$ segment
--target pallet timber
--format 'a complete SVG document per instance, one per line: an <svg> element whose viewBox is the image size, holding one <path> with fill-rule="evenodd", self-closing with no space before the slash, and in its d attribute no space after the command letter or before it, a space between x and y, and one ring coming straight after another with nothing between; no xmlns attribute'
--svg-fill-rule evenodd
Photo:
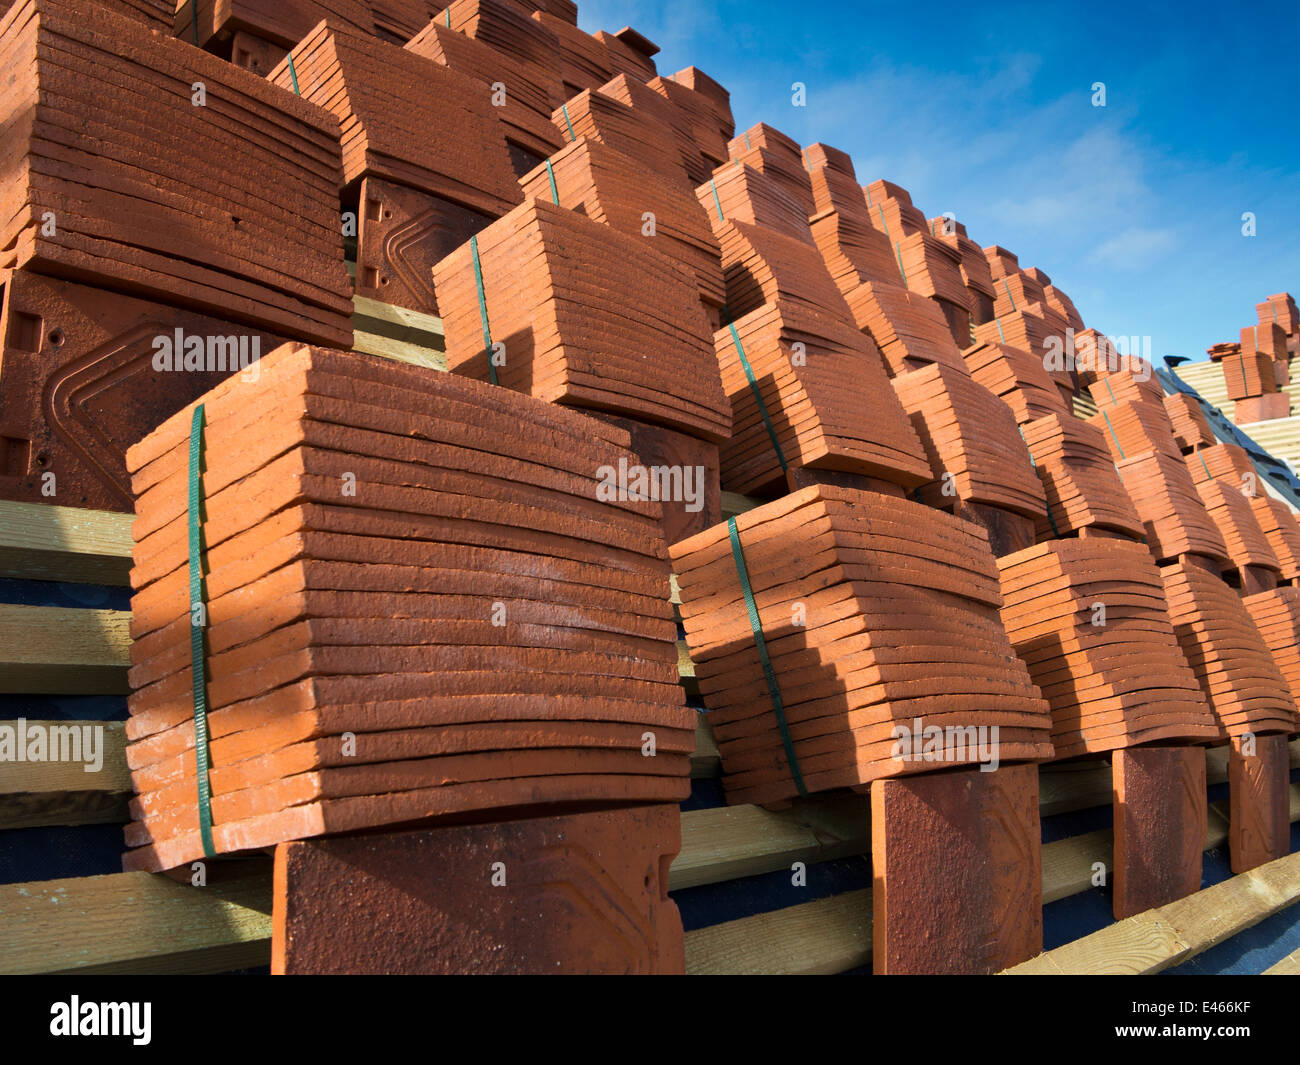
<svg viewBox="0 0 1300 1065"><path fill-rule="evenodd" d="M1300 852L1274 861L1166 905L1129 918L1006 970L1015 975L1138 975L1158 973L1186 961L1300 900Z"/></svg>
<svg viewBox="0 0 1300 1065"><path fill-rule="evenodd" d="M7 829L111 823L123 823L128 820L127 804L133 792L125 760L124 723L118 722L54 721L31 720L25 723L28 729L39 728L48 735L51 728L74 730L83 736L86 728L96 729L98 770L88 772L84 751L82 761L0 762L0 829ZM17 729L16 721L1 724Z"/></svg>
<svg viewBox="0 0 1300 1065"><path fill-rule="evenodd" d="M124 694L128 692L127 671L129 660L129 612L123 611L0 604L0 692L24 694Z"/></svg>
<svg viewBox="0 0 1300 1065"><path fill-rule="evenodd" d="M1300 976L1300 949L1297 949L1264 971L1262 975L1281 975Z"/></svg>
<svg viewBox="0 0 1300 1065"><path fill-rule="evenodd" d="M131 561L131 515L61 506L0 500L0 577L120 586L127 585Z"/></svg>

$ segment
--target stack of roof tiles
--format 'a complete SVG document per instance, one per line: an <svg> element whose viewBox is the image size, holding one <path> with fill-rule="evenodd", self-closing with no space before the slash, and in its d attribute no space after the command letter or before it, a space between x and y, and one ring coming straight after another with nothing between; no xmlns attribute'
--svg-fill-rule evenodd
<svg viewBox="0 0 1300 1065"><path fill-rule="evenodd" d="M1161 570L1176 635L1219 725L1220 737L1239 736L1249 733L1292 732L1300 725L1295 699L1240 596L1216 576L1192 562L1182 561Z"/></svg>
<svg viewBox="0 0 1300 1065"><path fill-rule="evenodd" d="M1058 287L1049 283L1044 286L1044 295L1047 306L1062 316L1066 321L1069 327L1078 331L1084 329L1084 323L1075 306L1067 294Z"/></svg>
<svg viewBox="0 0 1300 1065"><path fill-rule="evenodd" d="M680 592L682 621L721 757L728 802L776 802L804 792L860 785L881 777L975 761L975 752L953 746L955 733L946 730L934 753L938 765L900 759L895 724L910 728L918 717L929 727L999 726L997 756L1004 762L1051 757L1046 708L1001 628L997 574L983 531L976 526L906 499L815 485L736 517L733 536L724 523L671 547ZM751 589L768 659L779 691L789 746L774 712L742 586Z"/></svg>
<svg viewBox="0 0 1300 1065"><path fill-rule="evenodd" d="M648 86L663 96L683 113L689 123L691 138L699 154L711 169L721 164L728 158L727 143L734 131L734 124L731 119L728 93L706 76L696 79L694 67L668 77L658 76L647 82Z"/></svg>
<svg viewBox="0 0 1300 1065"><path fill-rule="evenodd" d="M1057 356L1057 352L1064 353L1064 338L1061 330L1057 330L1045 319L1031 309L1022 308L1012 312L996 316L993 320L974 327L972 340L979 343L1001 343L1020 348L1039 360L1056 382L1064 397L1073 393L1073 384L1068 369Z"/></svg>
<svg viewBox="0 0 1300 1065"><path fill-rule="evenodd" d="M1242 602L1261 635L1286 683L1292 698L1300 701L1300 588L1282 587L1244 597Z"/></svg>
<svg viewBox="0 0 1300 1065"><path fill-rule="evenodd" d="M1234 401L1253 398L1278 391L1273 355L1270 351L1257 349L1246 351L1244 345L1234 345L1235 350L1219 352L1217 356L1214 348L1210 349L1211 358L1221 363L1229 399ZM1243 342L1248 335L1253 335L1253 329L1243 329Z"/></svg>
<svg viewBox="0 0 1300 1065"><path fill-rule="evenodd" d="M930 229L935 236L954 247L960 255L960 272L965 288L974 326L990 321L995 317L994 304L995 291L989 263L979 245L968 237L965 226L953 218L943 216L929 220Z"/></svg>
<svg viewBox="0 0 1300 1065"><path fill-rule="evenodd" d="M1185 464L1195 482L1217 478L1233 481L1241 491L1250 496L1256 495L1258 490L1258 473L1246 450L1238 445L1225 442L1199 448L1192 454L1185 456Z"/></svg>
<svg viewBox="0 0 1300 1065"><path fill-rule="evenodd" d="M786 188L770 176L738 161L718 168L710 179L697 187L695 196L707 214L714 231L720 238L728 221L737 221L774 230L806 243L813 243L807 215L801 203L792 196Z"/></svg>
<svg viewBox="0 0 1300 1065"><path fill-rule="evenodd" d="M1267 300L1256 304L1259 325L1278 324L1289 338L1300 335L1300 310L1290 293L1280 293L1269 296Z"/></svg>
<svg viewBox="0 0 1300 1065"><path fill-rule="evenodd" d="M256 384L232 378L203 399L203 536L212 837L218 853L436 816L563 802L675 802L687 796L694 713L682 704L658 503L597 498L599 467L634 459L626 433L570 411L451 375L357 355L286 345L265 359ZM164 423L129 454L138 515L134 529L129 767L134 778L127 868L166 869L203 856L195 775L187 518L192 412L187 408ZM642 756L645 729L656 731L657 757ZM357 490L339 491L350 475Z"/></svg>
<svg viewBox="0 0 1300 1065"><path fill-rule="evenodd" d="M676 72L672 77L672 82L689 90L700 103L696 105L702 114L706 115L725 140L729 140L734 136L735 126L730 104L730 94L721 84L697 67L690 66Z"/></svg>
<svg viewBox="0 0 1300 1065"><path fill-rule="evenodd" d="M1186 554L1194 554L1211 559L1222 566L1228 563L1227 548L1217 527L1209 516L1183 460L1164 451L1150 451L1120 460L1116 467L1143 524L1149 549L1158 561L1168 561Z"/></svg>
<svg viewBox="0 0 1300 1065"><path fill-rule="evenodd" d="M407 49L322 23L292 50L293 71L287 58L271 75L272 82L291 92L296 84L303 98L334 113L342 127L344 181L349 184L367 175L390 180L498 217L522 201L507 149L505 129L487 95L471 79Z"/></svg>
<svg viewBox="0 0 1300 1065"><path fill-rule="evenodd" d="M616 77L627 76L643 84L658 75L654 57L659 51L659 47L631 27L624 27L613 34L603 30L597 31L593 37L605 44L610 67Z"/></svg>
<svg viewBox="0 0 1300 1065"><path fill-rule="evenodd" d="M816 212L810 177L804 166L800 146L788 136L762 122L730 141L727 147L729 165L747 165L769 178L797 203L805 221Z"/></svg>
<svg viewBox="0 0 1300 1065"><path fill-rule="evenodd" d="M971 311L968 294L960 271L961 255L957 249L927 233L917 233L900 240L896 248L908 289L934 299L944 314L955 342L961 347L970 342L971 324Z"/></svg>
<svg viewBox="0 0 1300 1065"><path fill-rule="evenodd" d="M935 364L893 377L892 384L921 439L935 479L917 493L917 497L935 507L951 506L955 501L986 504L1031 518L1042 519L1046 513L1044 493L1009 407L970 377L965 367Z"/></svg>
<svg viewBox="0 0 1300 1065"><path fill-rule="evenodd" d="M1054 413L1024 424L1022 428L1024 439L1044 488L1048 512L1047 521L1038 523L1038 538L1058 537L1092 527L1138 538L1143 534L1142 523L1114 465L1101 432L1083 420L1061 413Z"/></svg>
<svg viewBox="0 0 1300 1065"><path fill-rule="evenodd" d="M688 188L690 184L673 129L665 125L651 112L625 103L614 96L599 91L585 90L556 108L552 114L552 121L567 142L581 138L594 138L637 162L656 176L656 180Z"/></svg>
<svg viewBox="0 0 1300 1065"><path fill-rule="evenodd" d="M713 167L704 159L692 138L692 126L688 115L677 105L645 84L626 74L618 74L598 90L600 94L615 100L640 113L649 116L670 133L690 185L694 187L707 179Z"/></svg>
<svg viewBox="0 0 1300 1065"><path fill-rule="evenodd" d="M480 99L499 86L504 91L491 108L503 125L507 144L516 146L540 158L545 158L562 145L564 138L551 120L555 100L562 93L553 74L547 69L519 61L518 57L506 55L483 41L448 28L443 21L433 20L405 44L407 50L445 66L476 83Z"/></svg>
<svg viewBox="0 0 1300 1065"><path fill-rule="evenodd" d="M1281 578L1286 581L1300 578L1300 525L1295 514L1286 504L1261 492L1249 498L1256 518L1278 560Z"/></svg>
<svg viewBox="0 0 1300 1065"><path fill-rule="evenodd" d="M1020 269L1018 258L1015 254L998 245L985 246L983 252L990 269L990 275L995 282L1010 274L1017 273Z"/></svg>
<svg viewBox="0 0 1300 1065"><path fill-rule="evenodd" d="M907 190L890 181L879 179L864 187L871 224L879 229L889 241L892 247L908 236L929 231L924 214L915 207Z"/></svg>
<svg viewBox="0 0 1300 1065"><path fill-rule="evenodd" d="M733 318L744 315L764 304L780 300L802 305L846 322L853 320L844 296L832 280L815 246L772 228L731 220L714 226L721 244L721 256L726 288L726 307Z"/></svg>
<svg viewBox="0 0 1300 1065"><path fill-rule="evenodd" d="M1053 743L1058 759L1113 750L1153 741L1214 739L1218 730L1174 635L1159 573L1142 545L1117 539L1054 540L1003 557L998 561L1004 604L1001 615L1011 641L1052 710Z"/></svg>
<svg viewBox="0 0 1300 1065"><path fill-rule="evenodd" d="M433 268L446 337L448 368L484 381L494 376L504 386L551 401L602 410L718 443L730 434L731 419L695 277L640 236L633 237L546 201L531 200L496 222Z"/></svg>
<svg viewBox="0 0 1300 1065"><path fill-rule="evenodd" d="M1215 479L1198 481L1196 488L1209 516L1218 528L1226 546L1231 566L1243 574L1248 566L1264 568L1280 575L1280 563L1262 528L1249 499L1236 483Z"/></svg>
<svg viewBox="0 0 1300 1065"><path fill-rule="evenodd" d="M554 61L559 73L566 99L585 89L597 89L613 76L608 49L602 41L589 35L575 25L544 11L533 11L532 18L541 23L553 36L557 45Z"/></svg>
<svg viewBox="0 0 1300 1065"><path fill-rule="evenodd" d="M1017 423L1022 425L1050 414L1068 415L1067 408L1055 381L1031 354L1009 345L979 342L962 351L962 356L975 381L1003 400L1011 409Z"/></svg>
<svg viewBox="0 0 1300 1065"><path fill-rule="evenodd" d="M733 492L759 492L778 484L786 467L833 470L870 476L909 489L928 483L932 475L924 450L891 388L880 356L871 340L848 324L794 303L782 301L765 304L717 331L714 343L733 417L733 436L721 447L721 480Z"/></svg>
<svg viewBox="0 0 1300 1065"><path fill-rule="evenodd" d="M1158 451L1181 461L1182 454L1175 438L1169 417L1163 405L1130 400L1101 410L1086 420L1102 432L1116 462L1152 451Z"/></svg>
<svg viewBox="0 0 1300 1065"><path fill-rule="evenodd" d="M1211 429L1200 403L1185 393L1177 392L1164 397L1163 404L1170 419L1172 431L1179 446L1185 453L1203 447L1212 446L1218 443L1218 439Z"/></svg>
<svg viewBox="0 0 1300 1065"><path fill-rule="evenodd" d="M883 282L867 282L850 291L845 298L857 326L872 337L884 356L892 374L896 375L934 363L942 363L964 370L965 366L942 311L934 301L894 284Z"/></svg>
<svg viewBox="0 0 1300 1065"><path fill-rule="evenodd" d="M710 229L704 210L685 186L661 182L635 160L594 139L580 138L549 158L547 166L538 167L519 180L526 196L553 201L628 235L641 238L694 274L700 299L715 310L722 307L725 297L719 246Z"/></svg>
<svg viewBox="0 0 1300 1065"><path fill-rule="evenodd" d="M351 343L351 299L338 236L339 132L335 119L254 76L104 7L51 0L22 0L0 20L7 98L16 117L6 130L5 230L0 238L0 268L26 268L201 309L289 336L342 345ZM121 134L125 122L139 129L148 146ZM205 84L206 106L194 105L195 81ZM268 201L267 186L287 191Z"/></svg>
<svg viewBox="0 0 1300 1065"><path fill-rule="evenodd" d="M1096 383L1102 375L1128 368L1127 360L1121 356L1114 341L1097 330L1089 328L1075 331L1072 337L1073 371L1080 384L1086 386Z"/></svg>
<svg viewBox="0 0 1300 1065"><path fill-rule="evenodd" d="M1095 380L1087 387L1099 410L1105 409L1132 401L1163 405L1163 388L1148 366L1142 363L1139 372L1133 372L1125 365L1111 373L1103 363L1094 370Z"/></svg>
<svg viewBox="0 0 1300 1065"><path fill-rule="evenodd" d="M887 238L871 224L862 187L858 185L853 164L847 154L818 142L804 150L804 164L808 169L815 210L809 219L812 236L835 283L846 294L866 281L885 281L896 284L901 283L898 261Z"/></svg>

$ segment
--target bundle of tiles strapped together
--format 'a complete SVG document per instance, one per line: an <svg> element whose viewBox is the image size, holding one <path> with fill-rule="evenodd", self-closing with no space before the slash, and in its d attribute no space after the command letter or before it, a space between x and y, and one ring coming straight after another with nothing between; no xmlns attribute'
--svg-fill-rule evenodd
<svg viewBox="0 0 1300 1065"><path fill-rule="evenodd" d="M1300 524L1287 504L1266 494L1247 451L1217 438L1195 399L1166 394L1150 363L1120 354L1049 277L946 215L928 219L898 183L860 180L847 153L758 123L737 134L727 90L696 67L660 75L653 43L633 29L586 34L568 0L14 0L0 14L6 228L0 247L0 500L134 514L126 761L132 782L124 868L173 873L197 860L275 850L274 972L682 972L683 924L667 890L698 734L712 732L728 802L773 808L843 790L871 826L875 971L998 972L1042 951L1039 764L1100 756L1114 767L1117 918L1197 891L1205 819L1205 747L1231 745L1233 870L1244 871L1288 853L1286 743L1300 731ZM1238 410L1271 411L1300 334L1294 299L1272 295L1237 344L1215 345ZM445 371L354 351L354 299L442 320ZM424 879L427 906L396 905L405 876L508 849L512 894ZM330 886L343 875L390 923L351 920ZM940 866L962 887L936 901L922 896ZM1084 363L1057 359L1065 340L1100 354ZM937 907L954 938L931 936Z"/></svg>

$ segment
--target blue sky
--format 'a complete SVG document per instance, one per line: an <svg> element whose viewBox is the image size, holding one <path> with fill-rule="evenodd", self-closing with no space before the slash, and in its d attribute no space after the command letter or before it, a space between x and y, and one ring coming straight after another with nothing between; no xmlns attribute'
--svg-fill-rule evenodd
<svg viewBox="0 0 1300 1065"><path fill-rule="evenodd" d="M729 88L738 131L763 120L805 144L820 140L850 152L862 184L883 176L904 186L928 218L951 210L981 245L1000 244L1018 254L1022 267L1039 266L1072 297L1086 323L1112 335L1152 336L1152 352L1203 358L1205 348L1256 322L1255 303L1276 292L1300 289L1300 5L1089 3L1064 8L1048 0L1030 4L838 4L817 0L579 0L579 24L589 32L632 25L662 47L656 63L663 74L694 64ZM792 107L790 86L797 80L807 85L807 107ZM1105 82L1107 107L1092 107L1092 84ZM1257 235L1242 236L1242 214L1255 213Z"/></svg>

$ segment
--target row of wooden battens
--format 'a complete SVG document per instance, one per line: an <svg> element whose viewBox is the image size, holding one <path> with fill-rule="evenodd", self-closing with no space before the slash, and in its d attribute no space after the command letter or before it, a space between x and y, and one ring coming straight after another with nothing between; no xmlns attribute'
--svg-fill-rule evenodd
<svg viewBox="0 0 1300 1065"><path fill-rule="evenodd" d="M269 861L224 862L207 887L197 888L139 872L0 886L0 972L218 972L268 963L271 891ZM1300 899L1300 854L1294 854L1163 908L1122 921L1016 968L1025 971L1157 971L1182 962ZM780 813L745 805L684 812L681 850L670 871L670 891L712 884L868 852L867 809L861 797L807 799ZM838 972L868 964L871 951L871 891L865 888L688 932L687 971L698 973ZM20 693L125 694L129 643L128 612L0 604L0 689ZM130 566L130 516L0 501L0 576L125 586ZM93 775L72 764L6 765L0 772L0 829L123 823L130 791L121 722L107 722L104 769ZM442 369L439 323L428 316L358 300L356 350ZM1112 833L1106 828L1043 846L1043 904L1090 890L1093 862L1111 863ZM1046 767L1040 775L1040 813L1045 816L1099 806L1112 801L1109 765ZM719 773L717 750L702 718L691 773L701 778ZM1220 846L1227 837L1226 809L1212 804L1205 848ZM1227 780L1225 746L1207 752L1209 782ZM722 493L727 517L754 505L743 497ZM684 643L678 655L684 684L692 688L693 670ZM1300 783L1291 787L1291 820L1300 820ZM1269 972L1296 971L1300 958L1292 954ZM1300 766L1300 740L1291 745L1291 766Z"/></svg>

